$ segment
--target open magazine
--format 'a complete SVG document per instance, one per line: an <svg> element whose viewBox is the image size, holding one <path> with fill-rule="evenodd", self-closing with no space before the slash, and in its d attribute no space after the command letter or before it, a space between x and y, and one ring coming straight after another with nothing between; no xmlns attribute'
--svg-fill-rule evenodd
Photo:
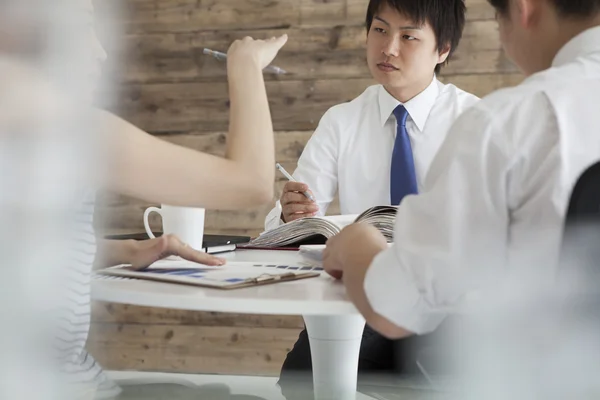
<svg viewBox="0 0 600 400"><path fill-rule="evenodd" d="M388 242L393 242L393 237L394 225L397 209L395 206L377 206L368 209L359 215L348 215L317 217L311 217L297 220L280 226L272 230L264 232L258 237L252 240L246 245L239 245L238 248L251 247L276 247L297 246L305 244L323 244L331 237L337 234L346 226L356 222L369 224L377 228L386 238Z"/></svg>

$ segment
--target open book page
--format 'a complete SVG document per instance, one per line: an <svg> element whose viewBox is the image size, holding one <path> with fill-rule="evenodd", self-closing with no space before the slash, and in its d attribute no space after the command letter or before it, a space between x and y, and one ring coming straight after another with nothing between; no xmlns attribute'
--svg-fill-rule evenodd
<svg viewBox="0 0 600 400"><path fill-rule="evenodd" d="M340 232L341 228L338 226L337 222L329 217L311 217L293 221L289 223L282 225L272 230L264 232L257 238L249 242L247 246L254 247L282 247L303 242L307 240L323 243L329 238ZM241 248L246 246L237 246Z"/></svg>
<svg viewBox="0 0 600 400"><path fill-rule="evenodd" d="M281 247L304 244L323 244L331 237L337 234L345 227L355 222L362 222L370 224L379 229L389 242L392 241L396 207L388 206L377 206L369 209L359 215L342 215L319 217L313 217L301 219L282 225L272 230L264 232L257 238L249 242L247 246L239 245L238 248L251 247Z"/></svg>
<svg viewBox="0 0 600 400"><path fill-rule="evenodd" d="M321 218L330 222L336 225L340 230L351 224L355 222L359 215L357 214L350 214L348 215L336 215L320 217Z"/></svg>
<svg viewBox="0 0 600 400"><path fill-rule="evenodd" d="M357 222L366 223L375 227L385 236L388 242L393 242L394 228L397 211L397 206L378 206L370 208L357 217Z"/></svg>

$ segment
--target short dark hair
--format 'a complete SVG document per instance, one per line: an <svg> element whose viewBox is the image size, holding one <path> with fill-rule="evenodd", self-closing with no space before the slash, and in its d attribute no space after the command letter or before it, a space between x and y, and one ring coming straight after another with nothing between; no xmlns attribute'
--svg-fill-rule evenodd
<svg viewBox="0 0 600 400"><path fill-rule="evenodd" d="M450 46L450 52L445 64L446 64L455 51L459 44L465 24L465 18L466 8L464 0L370 0L367 11L366 20L366 24L367 32L369 32L374 18L384 4L386 4L404 15L412 19L415 23L422 24L426 22L432 27L436 37L438 52L444 51L447 46ZM439 73L442 64L438 64L435 69L435 73Z"/></svg>
<svg viewBox="0 0 600 400"><path fill-rule="evenodd" d="M600 0L549 0L555 7L560 16L567 17L588 17L598 13L600 13ZM508 13L510 0L487 0L496 10L500 14L505 15Z"/></svg>

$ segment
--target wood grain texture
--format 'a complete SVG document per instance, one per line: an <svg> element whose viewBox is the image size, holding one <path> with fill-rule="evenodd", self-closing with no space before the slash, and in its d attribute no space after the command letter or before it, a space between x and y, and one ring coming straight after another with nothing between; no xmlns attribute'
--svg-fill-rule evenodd
<svg viewBox="0 0 600 400"><path fill-rule="evenodd" d="M174 133L195 131L210 132L227 130L229 114L226 82L198 82L196 83L148 84L141 86L131 86L118 96L122 99L120 108L116 112L135 124L150 132L157 134ZM278 130L314 130L325 111L334 105L352 100L375 82L369 78L341 79L266 82L274 128ZM479 96L483 96L510 83L520 82L520 74L483 74L441 75L440 79L446 82L454 83L462 89Z"/></svg>
<svg viewBox="0 0 600 400"><path fill-rule="evenodd" d="M126 5L126 13L123 13L125 29L131 32L159 32L213 30L227 30L271 28L286 28L300 23L300 12L301 1L286 0L142 0L127 0ZM117 2L121 0L106 0L112 2Z"/></svg>
<svg viewBox="0 0 600 400"><path fill-rule="evenodd" d="M126 36L126 54L119 56L127 60L120 79L125 83L141 84L210 81L226 81L226 70L223 62L202 54L204 48L226 51L232 41L250 35L260 38L266 38L282 34L283 30L242 30L238 31L204 31L185 33L130 34ZM290 73L286 75L265 74L266 80L300 80L362 78L369 76L365 55L366 32L363 26L333 26L335 27L295 28L288 29L289 41L273 62ZM445 75L459 74L504 73L516 72L515 67L507 59L501 48L495 21L486 20L468 22L460 46L450 63L442 70Z"/></svg>
<svg viewBox="0 0 600 400"><path fill-rule="evenodd" d="M152 32L182 32L206 30L229 30L274 28L285 29L296 26L364 25L368 0L127 0L124 4L119 0L107 0L98 3L97 8L121 9L120 20L126 31L143 33ZM494 18L494 12L486 0L467 0L467 20L486 20Z"/></svg>
<svg viewBox="0 0 600 400"><path fill-rule="evenodd" d="M230 374L277 375L285 356L297 338L299 329L251 327L169 325L165 324L117 324L104 323L92 325L88 346L89 350L104 368L127 370Z"/></svg>
<svg viewBox="0 0 600 400"><path fill-rule="evenodd" d="M92 323L88 349L105 368L118 370L161 371L196 373L247 374L273 376L278 374L283 361L304 325L301 317L266 315L231 314L164 309L98 302L94 302L92 308Z"/></svg>
<svg viewBox="0 0 600 400"><path fill-rule="evenodd" d="M304 325L301 317L296 317L269 315L235 314L178 310L117 304L101 302L93 302L92 322L99 323L142 325L191 325L243 327L259 326L267 328L302 329Z"/></svg>
<svg viewBox="0 0 600 400"><path fill-rule="evenodd" d="M192 83L152 84L128 87L118 95L121 100L120 108L116 111L137 125L152 133L179 132L197 130L206 132L227 130L229 114L227 85L223 82L196 82ZM355 79L351 80L279 81L266 82L274 128L278 130L310 130L315 128L324 111L337 103L349 101L357 96L371 83L371 79Z"/></svg>

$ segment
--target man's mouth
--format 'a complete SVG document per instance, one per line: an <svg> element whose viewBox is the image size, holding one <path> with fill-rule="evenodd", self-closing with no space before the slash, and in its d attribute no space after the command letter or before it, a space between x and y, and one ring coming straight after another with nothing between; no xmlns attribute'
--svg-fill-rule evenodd
<svg viewBox="0 0 600 400"><path fill-rule="evenodd" d="M399 69L393 65L389 63L384 62L382 63L378 63L377 66L379 69L385 72L391 72L396 71Z"/></svg>

